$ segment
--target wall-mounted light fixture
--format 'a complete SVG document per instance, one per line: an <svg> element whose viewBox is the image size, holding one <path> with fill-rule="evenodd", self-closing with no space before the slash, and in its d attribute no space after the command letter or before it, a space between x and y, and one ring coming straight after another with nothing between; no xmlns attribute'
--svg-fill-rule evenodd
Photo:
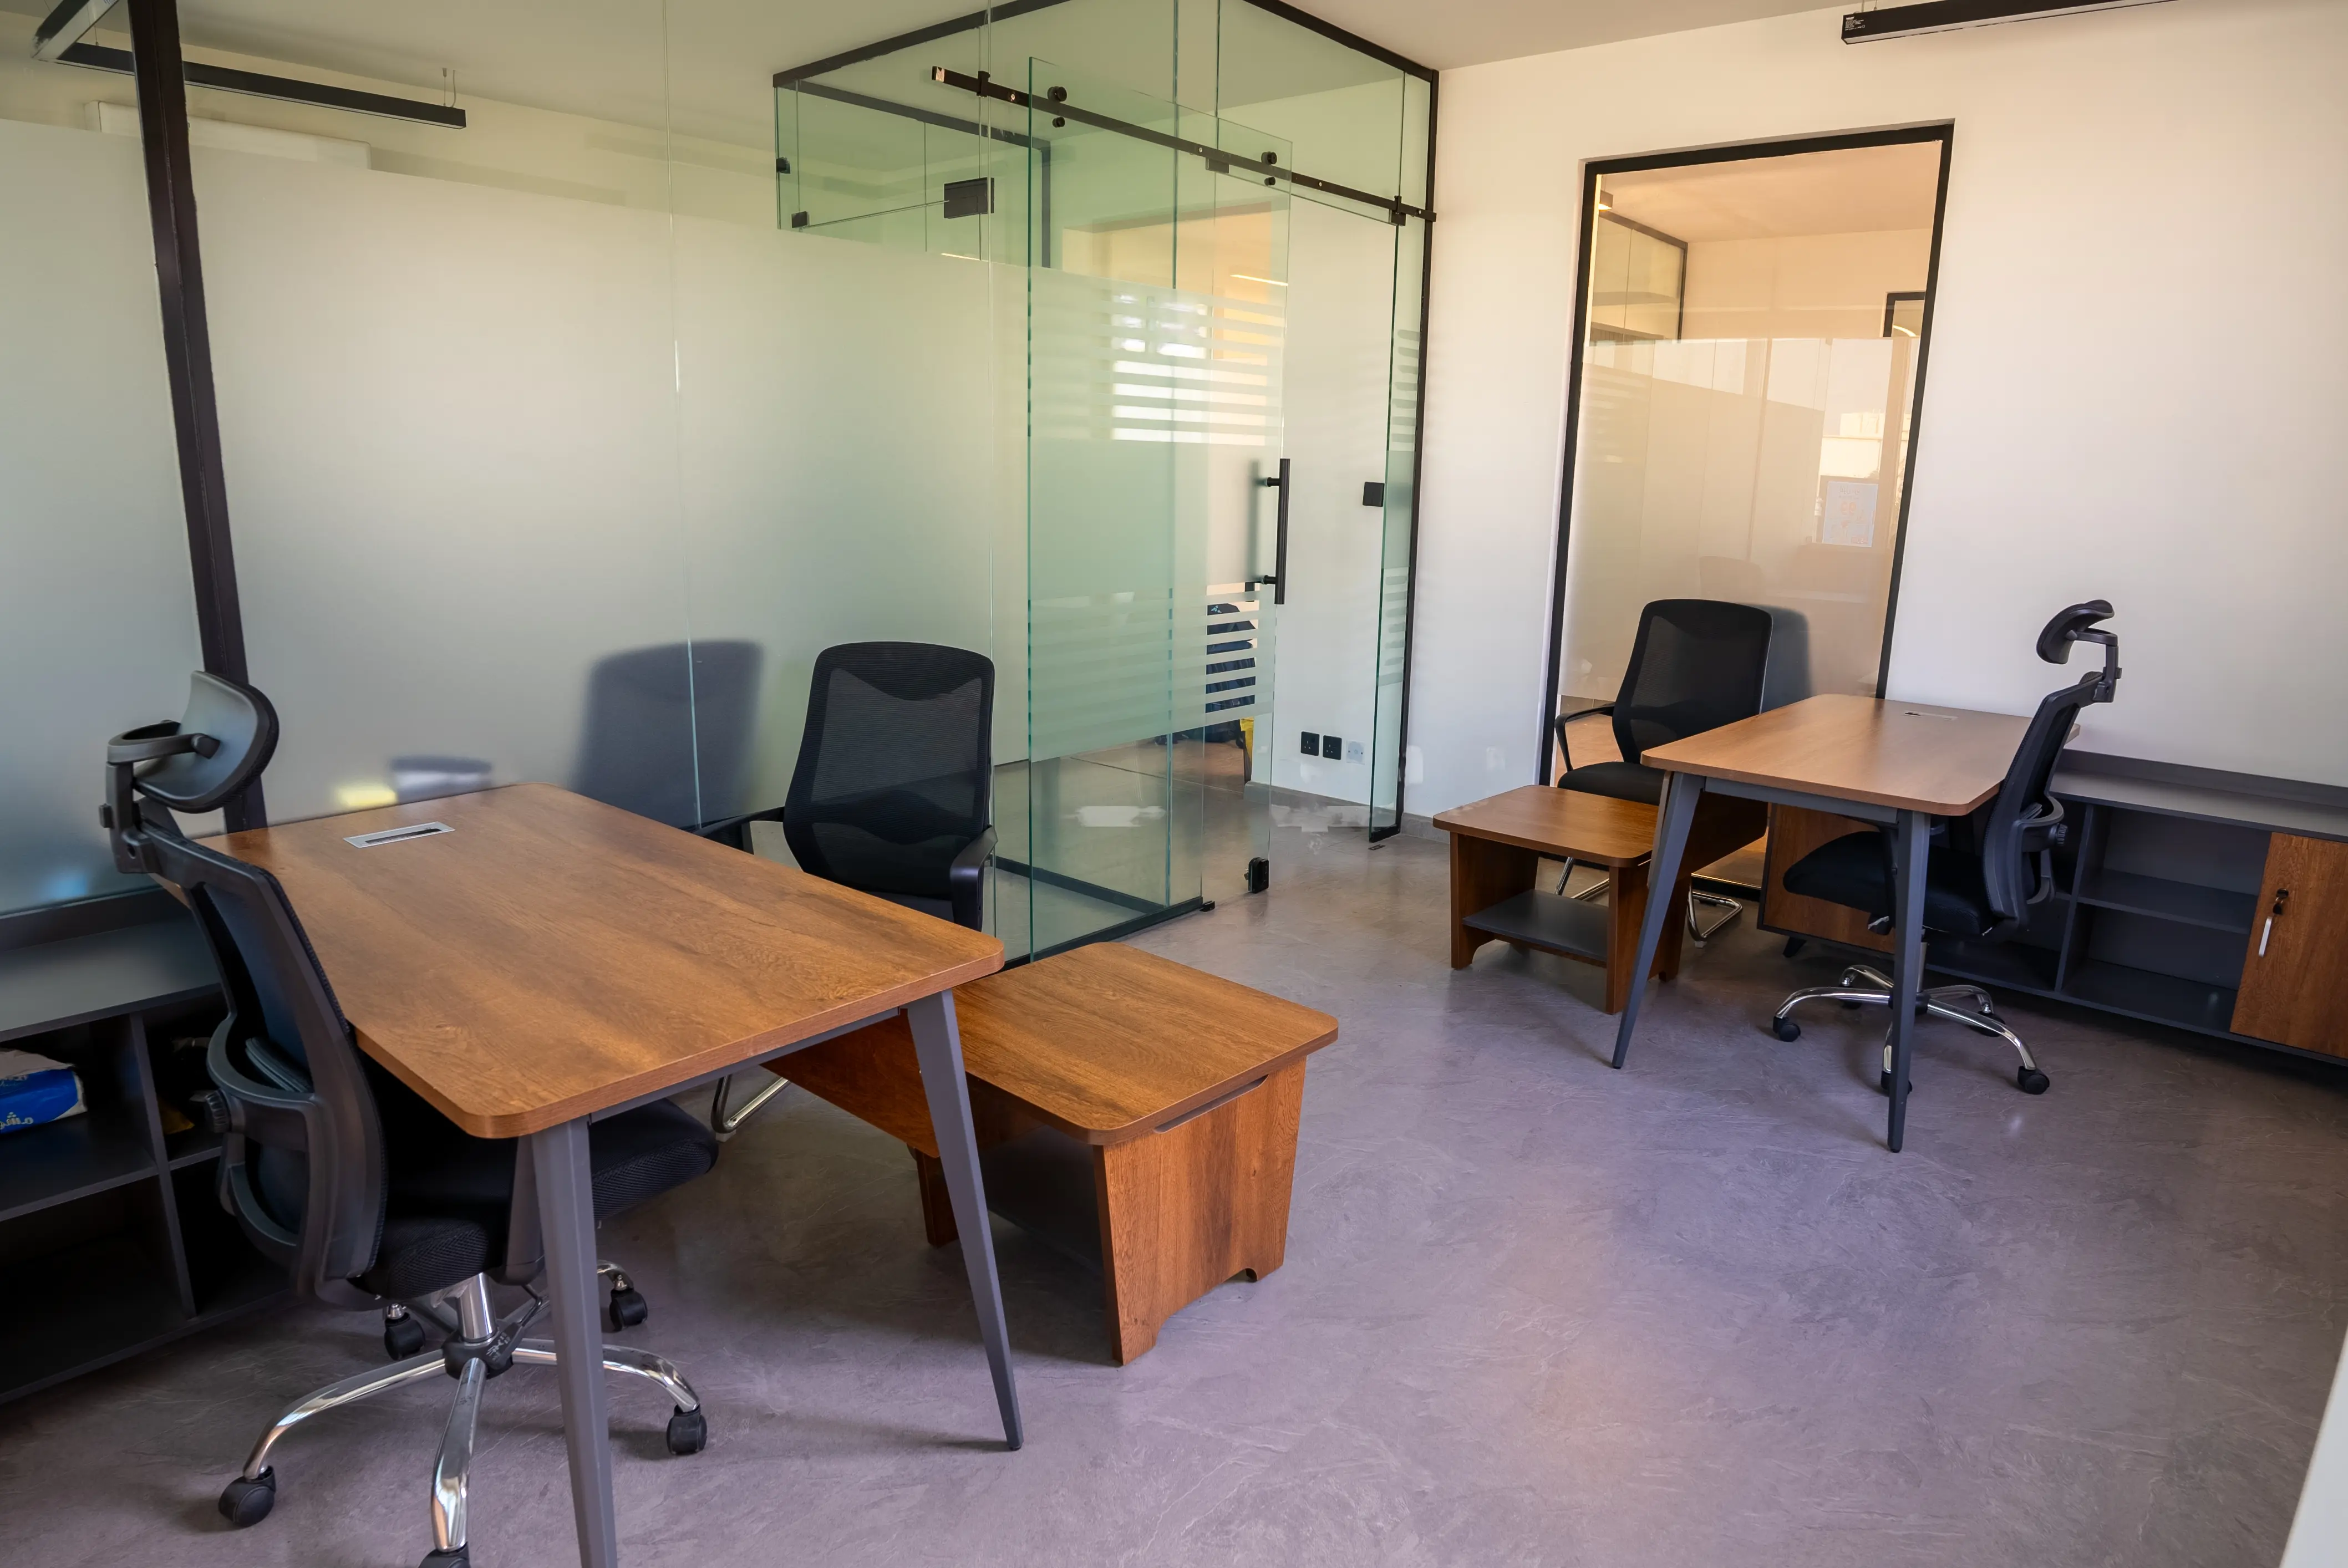
<svg viewBox="0 0 2348 1568"><path fill-rule="evenodd" d="M1841 41L1850 44L2018 21L2156 4L2164 0L1926 0L1917 3L1845 14L1842 22Z"/></svg>

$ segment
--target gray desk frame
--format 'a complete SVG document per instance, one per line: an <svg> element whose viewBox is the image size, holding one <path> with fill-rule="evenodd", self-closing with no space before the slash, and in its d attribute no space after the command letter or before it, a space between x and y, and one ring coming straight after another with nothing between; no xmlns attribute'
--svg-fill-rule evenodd
<svg viewBox="0 0 2348 1568"><path fill-rule="evenodd" d="M592 1121L698 1086L880 1021L901 1009L892 1009L725 1069L691 1078L623 1106L574 1119L530 1135L518 1153L514 1214L534 1215L543 1249L580 1559L583 1568L617 1568L618 1550L598 1281L589 1131ZM940 1153L1008 1449L1020 1449L1025 1435L1008 1356L1007 1334L953 998L949 989L905 1006Z"/></svg>
<svg viewBox="0 0 2348 1568"><path fill-rule="evenodd" d="M1674 886L1700 797L1708 789L1718 794L1813 810L1892 826L1896 869L1893 920L1890 1087L1886 1144L1895 1154L1902 1150L1917 1000L1923 968L1923 905L1930 833L1936 819L1932 814L1674 770L1668 773L1650 869L1650 887ZM1612 1067L1623 1067L1671 899L1651 898L1643 920L1632 971L1633 987L1619 1022Z"/></svg>

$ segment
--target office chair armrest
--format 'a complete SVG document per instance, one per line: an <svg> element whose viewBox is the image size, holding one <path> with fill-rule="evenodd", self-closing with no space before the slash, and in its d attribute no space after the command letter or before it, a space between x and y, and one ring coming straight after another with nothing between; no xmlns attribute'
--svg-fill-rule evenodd
<svg viewBox="0 0 2348 1568"><path fill-rule="evenodd" d="M1573 771L1567 740L1567 729L1570 722L1595 714L1612 714L1616 710L1616 702L1606 702L1581 710L1570 715L1560 714L1553 717L1552 728L1560 756L1564 762L1566 772ZM1563 775L1557 781L1561 784Z"/></svg>
<svg viewBox="0 0 2348 1568"><path fill-rule="evenodd" d="M771 808L701 825L690 830L696 835L747 852L751 850L749 825L755 822L768 821L779 823L785 820L786 806Z"/></svg>
<svg viewBox="0 0 2348 1568"><path fill-rule="evenodd" d="M954 923L973 930L983 930L985 871L994 854L998 836L991 825L957 855L949 871L950 897Z"/></svg>

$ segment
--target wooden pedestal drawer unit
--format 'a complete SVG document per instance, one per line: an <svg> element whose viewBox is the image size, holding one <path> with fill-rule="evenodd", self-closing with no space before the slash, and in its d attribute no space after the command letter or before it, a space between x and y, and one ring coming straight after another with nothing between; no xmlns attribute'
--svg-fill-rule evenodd
<svg viewBox="0 0 2348 1568"><path fill-rule="evenodd" d="M2235 1033L2332 1055L2348 1055L2348 844L2277 833L2271 838L2263 882L2231 1022Z"/></svg>

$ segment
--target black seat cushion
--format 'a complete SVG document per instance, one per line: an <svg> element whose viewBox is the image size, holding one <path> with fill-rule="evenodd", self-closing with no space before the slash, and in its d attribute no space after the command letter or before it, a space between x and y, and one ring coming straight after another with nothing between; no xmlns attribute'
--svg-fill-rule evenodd
<svg viewBox="0 0 2348 1568"><path fill-rule="evenodd" d="M1783 883L1789 892L1861 910L1874 919L1890 915L1894 898L1883 835L1871 830L1845 835L1811 851L1787 869ZM1989 902L1979 856L1936 845L1929 853L1923 922L1927 930L1964 938L1986 935L2000 923Z"/></svg>
<svg viewBox="0 0 2348 1568"><path fill-rule="evenodd" d="M1650 804L1660 804L1665 773L1632 763L1617 761L1593 764L1571 769L1560 779L1559 787Z"/></svg>
<svg viewBox="0 0 2348 1568"><path fill-rule="evenodd" d="M407 1301L504 1265L518 1141L476 1139L460 1131L403 1086L377 1084L388 1164L386 1216L375 1264L356 1283L376 1295ZM596 1217L621 1213L706 1173L716 1162L717 1142L706 1124L673 1102L659 1102L592 1124L589 1140Z"/></svg>

